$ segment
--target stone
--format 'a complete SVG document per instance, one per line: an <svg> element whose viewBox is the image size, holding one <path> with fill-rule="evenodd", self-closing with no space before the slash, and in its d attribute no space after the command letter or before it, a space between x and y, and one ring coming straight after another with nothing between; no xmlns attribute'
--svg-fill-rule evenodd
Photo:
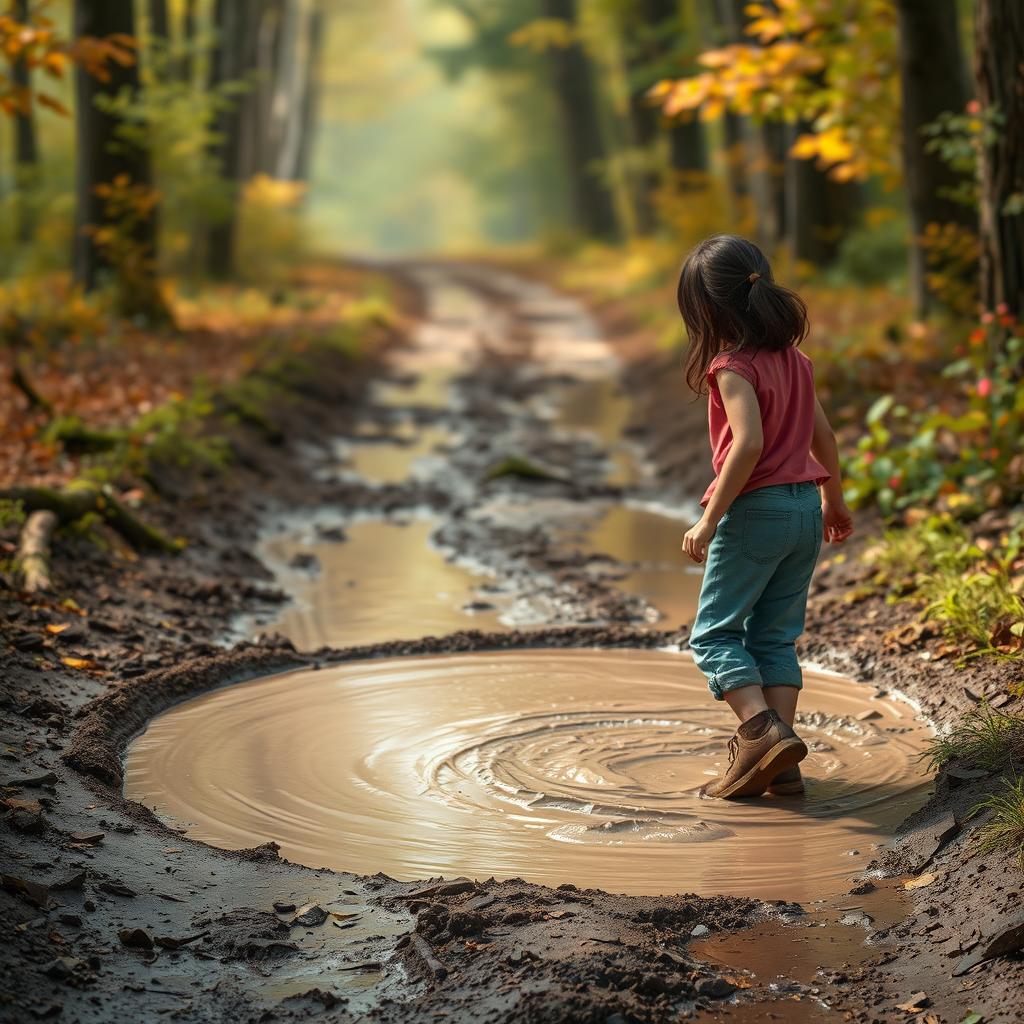
<svg viewBox="0 0 1024 1024"><path fill-rule="evenodd" d="M737 990L737 986L721 976L701 979L696 986L697 995L712 999L722 999L728 997Z"/></svg>

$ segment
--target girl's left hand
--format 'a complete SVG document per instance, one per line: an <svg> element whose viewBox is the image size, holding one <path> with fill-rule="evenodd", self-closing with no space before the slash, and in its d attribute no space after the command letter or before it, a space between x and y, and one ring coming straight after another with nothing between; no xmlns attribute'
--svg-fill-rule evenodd
<svg viewBox="0 0 1024 1024"><path fill-rule="evenodd" d="M708 547L716 532L717 524L713 524L703 517L699 522L686 533L683 540L682 549L695 563L702 564L705 560Z"/></svg>

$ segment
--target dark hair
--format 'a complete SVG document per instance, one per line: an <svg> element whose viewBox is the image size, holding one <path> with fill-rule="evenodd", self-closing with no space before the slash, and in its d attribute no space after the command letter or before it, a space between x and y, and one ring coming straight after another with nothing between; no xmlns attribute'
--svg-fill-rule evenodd
<svg viewBox="0 0 1024 1024"><path fill-rule="evenodd" d="M743 350L781 350L800 343L806 336L808 329L806 304L795 292L775 282L768 261L757 245L741 237L732 235L715 235L700 243L688 256L682 268L677 288L677 302L690 339L684 363L686 379L692 390L701 394L707 389L706 372L715 357L726 345Z"/></svg>

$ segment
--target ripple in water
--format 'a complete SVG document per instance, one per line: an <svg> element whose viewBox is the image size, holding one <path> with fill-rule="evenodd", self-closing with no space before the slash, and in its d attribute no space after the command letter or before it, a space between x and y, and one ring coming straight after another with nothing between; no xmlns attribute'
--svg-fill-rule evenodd
<svg viewBox="0 0 1024 1024"><path fill-rule="evenodd" d="M433 875L516 876L551 885L567 882L626 893L720 892L809 901L836 891L871 858L872 847L925 799L925 781L915 759L929 735L905 703L871 697L867 688L832 676L807 672L801 732L812 751L804 763L808 795L737 802L700 800L698 788L723 768L734 723L725 705L711 701L702 678L686 655L655 651L529 650L346 663L316 671L300 671L223 689L191 701L157 718L127 752L126 793L200 840L233 849L276 840L286 858L313 866L414 878ZM868 708L879 717L857 719Z"/></svg>

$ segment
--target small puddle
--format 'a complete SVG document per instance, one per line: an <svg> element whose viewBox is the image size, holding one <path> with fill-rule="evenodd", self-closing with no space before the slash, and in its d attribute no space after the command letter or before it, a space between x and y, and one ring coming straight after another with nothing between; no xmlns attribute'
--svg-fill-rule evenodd
<svg viewBox="0 0 1024 1024"><path fill-rule="evenodd" d="M474 592L472 575L450 562L429 542L435 523L430 520L391 521L369 520L344 524L336 540L322 536L312 523L291 529L263 541L258 552L294 600L282 608L272 621L262 623L261 629L286 635L299 649L310 650L323 646L340 646L441 635L467 628L500 629L496 610Z"/></svg>
<svg viewBox="0 0 1024 1024"><path fill-rule="evenodd" d="M412 879L435 875L519 877L552 886L565 882L634 894L722 893L809 902L837 892L872 856L874 846L925 799L927 786L915 759L929 735L908 706L831 675L808 673L800 731L809 744L807 796L736 802L702 801L696 790L723 767L734 724L725 705L709 700L704 680L686 655L644 650L529 650L355 662L254 681L201 696L157 718L127 752L125 793L200 840L231 849L278 841L286 858L305 864ZM857 719L867 709L878 717Z"/></svg>
<svg viewBox="0 0 1024 1024"><path fill-rule="evenodd" d="M434 426L421 426L409 421L402 421L386 431L369 431L349 438L339 439L332 447L337 464L345 475L351 474L376 484L399 483L407 479L430 474L432 468L429 460L441 458L437 450L456 441L450 431Z"/></svg>
<svg viewBox="0 0 1024 1024"><path fill-rule="evenodd" d="M681 550L682 537L691 524L640 506L616 504L573 537L581 549L607 555L623 565L626 573L616 582L619 589L643 598L662 614L658 622L663 628L673 628L692 623L695 614L703 573Z"/></svg>

